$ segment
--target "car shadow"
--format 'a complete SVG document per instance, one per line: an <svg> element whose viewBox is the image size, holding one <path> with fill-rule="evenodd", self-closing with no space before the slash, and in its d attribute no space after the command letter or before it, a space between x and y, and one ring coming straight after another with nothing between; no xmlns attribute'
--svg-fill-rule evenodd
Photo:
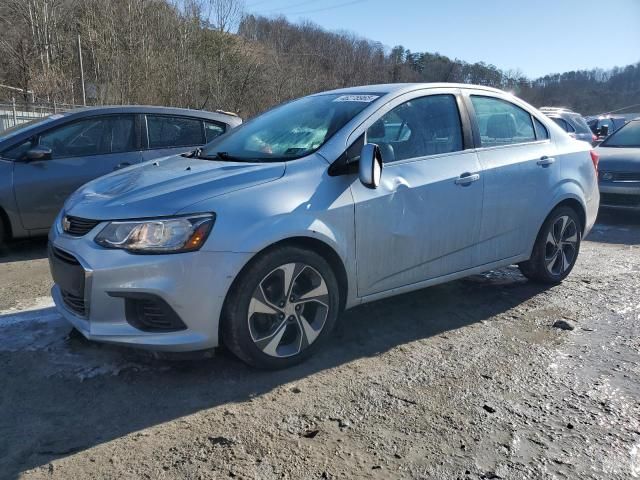
<svg viewBox="0 0 640 480"><path fill-rule="evenodd" d="M37 237L37 238L33 238L10 241L4 244L0 243L0 264L7 263L47 258L47 237Z"/></svg>
<svg viewBox="0 0 640 480"><path fill-rule="evenodd" d="M491 319L543 292L546 287L528 282L519 273L515 266L360 306L344 313L333 335L318 353L304 364L285 370L272 372L250 369L224 350L213 358L179 361L159 360L146 353L88 342L77 335L69 335L69 328L61 319L32 324L17 316L5 319L16 342L25 342L32 347L15 344L13 349L0 345L0 413L0 471L8 478L18 478L22 472L60 458L153 426L226 404L248 402L280 386L362 358L376 356L401 345L422 340ZM31 313L33 319L39 314L52 315L51 308Z"/></svg>
<svg viewBox="0 0 640 480"><path fill-rule="evenodd" d="M584 240L613 244L636 245L640 245L640 211L627 210L605 209L601 208L598 213L596 223L588 236Z"/></svg>

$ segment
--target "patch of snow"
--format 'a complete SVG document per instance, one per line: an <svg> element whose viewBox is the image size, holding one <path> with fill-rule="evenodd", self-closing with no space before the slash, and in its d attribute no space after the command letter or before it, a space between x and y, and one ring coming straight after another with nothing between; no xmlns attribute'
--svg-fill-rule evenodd
<svg viewBox="0 0 640 480"><path fill-rule="evenodd" d="M0 352L37 352L46 356L46 360L40 364L46 376L72 377L83 381L102 376L117 376L126 371L164 370L166 366L149 364L145 361L139 362L143 358L136 351L87 341L80 337L70 337L71 325L58 313L50 297L40 297L7 310L0 310Z"/></svg>
<svg viewBox="0 0 640 480"><path fill-rule="evenodd" d="M4 310L0 310L0 328L17 323L28 322L45 322L51 320L54 316L58 317L60 316L55 310L53 300L48 297L39 297L31 300L25 303L19 303L18 306Z"/></svg>

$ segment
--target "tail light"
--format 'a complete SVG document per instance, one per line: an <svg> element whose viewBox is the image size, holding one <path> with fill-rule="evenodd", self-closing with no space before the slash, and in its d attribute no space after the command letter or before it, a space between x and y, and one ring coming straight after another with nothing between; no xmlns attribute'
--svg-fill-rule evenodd
<svg viewBox="0 0 640 480"><path fill-rule="evenodd" d="M598 153L595 152L595 150L591 150L590 153L594 168L597 173L598 171L599 157Z"/></svg>

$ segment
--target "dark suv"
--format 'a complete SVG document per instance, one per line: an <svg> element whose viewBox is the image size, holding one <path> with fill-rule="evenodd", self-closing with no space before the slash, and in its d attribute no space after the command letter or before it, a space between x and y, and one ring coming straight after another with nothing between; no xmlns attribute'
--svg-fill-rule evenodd
<svg viewBox="0 0 640 480"><path fill-rule="evenodd" d="M50 116L0 132L0 240L46 234L67 197L80 186L96 178L119 169L148 160L185 152L207 143L228 130L242 123L240 118L232 114L173 108L140 106L116 106L84 108Z"/></svg>
<svg viewBox="0 0 640 480"><path fill-rule="evenodd" d="M566 108L543 107L539 110L550 118L572 137L581 140L588 142L594 145L597 139L589 127L586 120L581 115Z"/></svg>
<svg viewBox="0 0 640 480"><path fill-rule="evenodd" d="M617 117L605 115L596 117L589 118L587 122L593 134L597 137L598 143L602 141L627 123L626 117L617 116Z"/></svg>

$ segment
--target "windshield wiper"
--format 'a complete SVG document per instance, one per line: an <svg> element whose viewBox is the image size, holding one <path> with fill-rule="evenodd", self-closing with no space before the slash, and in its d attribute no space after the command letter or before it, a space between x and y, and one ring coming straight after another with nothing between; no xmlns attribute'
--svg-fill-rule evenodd
<svg viewBox="0 0 640 480"><path fill-rule="evenodd" d="M207 160L219 160L233 162L251 162L258 161L261 159L242 157L238 157L231 155L227 152L216 152L215 155L202 155L201 153L202 149L198 149L201 151L195 156L195 158Z"/></svg>
<svg viewBox="0 0 640 480"><path fill-rule="evenodd" d="M184 153L180 155L186 158L200 158L200 155L202 151L202 148L199 147L192 151L185 153Z"/></svg>
<svg viewBox="0 0 640 480"><path fill-rule="evenodd" d="M237 157L229 154L228 152L216 152L216 157L222 160L227 161L243 161L252 160L250 159Z"/></svg>

